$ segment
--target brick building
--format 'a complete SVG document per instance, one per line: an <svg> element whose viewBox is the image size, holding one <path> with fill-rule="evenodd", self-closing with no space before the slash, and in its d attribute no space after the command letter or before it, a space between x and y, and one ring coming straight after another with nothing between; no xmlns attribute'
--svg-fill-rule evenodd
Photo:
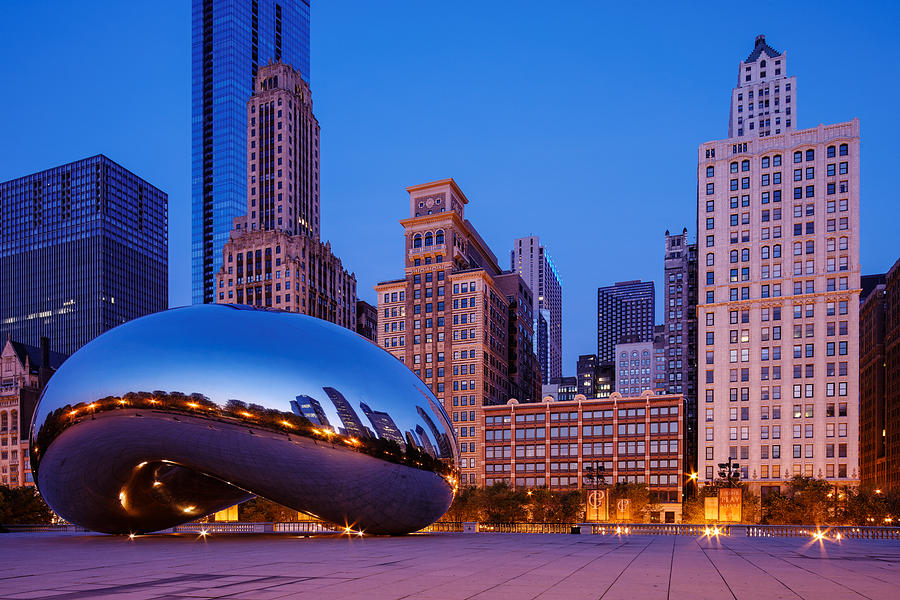
<svg viewBox="0 0 900 600"><path fill-rule="evenodd" d="M461 450L461 482L469 486L481 483L482 449L481 412L484 406L508 402L512 393L537 401L540 397L540 375L533 355L532 302L531 291L518 274L502 272L493 253L463 213L468 200L452 178L406 188L410 198L410 217L401 221L404 231L404 278L376 284L379 317L378 343L401 360L421 378L442 402L453 421Z"/></svg>
<svg viewBox="0 0 900 600"><path fill-rule="evenodd" d="M608 484L619 482L646 484L664 512L676 512L680 519L680 504L683 485L683 399L681 395L655 395L649 391L638 397L624 397L616 391L606 399L586 399L580 395L573 401L544 401L540 403L524 404L511 401L505 405L484 407L485 457L482 476L486 485L502 482L517 488L547 487L559 490L583 487L585 467L596 461L604 468Z"/></svg>
<svg viewBox="0 0 900 600"><path fill-rule="evenodd" d="M878 283L863 299L860 308L860 481L862 485L887 491L900 488L900 261L896 262L882 282Z"/></svg>

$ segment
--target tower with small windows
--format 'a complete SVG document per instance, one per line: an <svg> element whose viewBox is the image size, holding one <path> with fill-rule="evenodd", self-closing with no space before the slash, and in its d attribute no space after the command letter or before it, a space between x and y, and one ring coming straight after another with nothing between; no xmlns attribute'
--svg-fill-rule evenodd
<svg viewBox="0 0 900 600"><path fill-rule="evenodd" d="M356 328L356 279L332 252L330 244L320 241L319 188L319 125L313 113L309 85L292 66L275 62L260 68L255 79L254 92L247 104L247 213L234 219L234 226L223 248L223 261L216 277L216 299L218 303L243 304L279 309L318 317L352 329Z"/></svg>
<svg viewBox="0 0 900 600"><path fill-rule="evenodd" d="M794 130L796 121L796 76L787 76L786 61L786 53L777 51L765 42L765 35L757 35L754 48L745 61L740 62L737 85L732 92L728 134L729 138L760 137L775 135Z"/></svg>

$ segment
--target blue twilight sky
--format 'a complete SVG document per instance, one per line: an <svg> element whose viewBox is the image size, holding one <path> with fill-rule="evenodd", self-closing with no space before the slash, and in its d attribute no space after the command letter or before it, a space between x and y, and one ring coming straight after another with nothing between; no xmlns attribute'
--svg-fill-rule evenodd
<svg viewBox="0 0 900 600"><path fill-rule="evenodd" d="M322 233L358 280L360 298L374 301L373 284L402 274L402 230L397 221L409 215L405 186L453 176L470 199L467 214L507 268L513 238L536 233L550 249L564 282L564 374L574 374L577 354L596 352L596 287L624 279L654 279L661 305L663 233L687 227L694 238L696 215L696 147L703 141L726 137L730 93L739 63L750 52L758 32L776 49L787 52L789 73L798 76L797 123L802 128L859 117L862 131L861 258L863 273L885 272L900 255L896 234L898 191L895 175L900 122L897 116L900 2L781 2L744 4L557 2L460 0L456 2L312 0L312 86L315 110L322 128ZM190 0L91 2L5 0L0 11L0 116L0 181L101 152L168 192L170 203L170 302L174 306L190 303Z"/></svg>

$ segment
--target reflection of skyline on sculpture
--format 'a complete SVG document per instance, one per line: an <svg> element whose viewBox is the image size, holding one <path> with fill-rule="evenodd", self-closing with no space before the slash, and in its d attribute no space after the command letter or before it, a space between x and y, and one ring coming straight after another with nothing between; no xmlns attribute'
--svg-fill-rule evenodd
<svg viewBox="0 0 900 600"><path fill-rule="evenodd" d="M297 355L285 352L265 352L266 372L279 374L261 379L248 368L245 376L222 377L220 365L252 365L258 363L261 349L249 345L233 343L234 334L216 324L216 319L191 319L186 313L183 321L169 330L138 320L126 325L141 329L141 334L162 344L167 337L180 339L180 329L188 329L192 337L205 340L200 364L192 346L169 345L157 358L165 375L165 385L159 385L159 372L145 373L134 364L150 349L132 339L123 339L107 356L102 378L94 376L95 368L80 369L78 354L68 359L72 367L54 377L47 389L66 387L84 394L83 398L71 398L73 404L144 390L168 389L188 392L198 390L213 403L224 407L230 399L238 399L249 404L261 404L261 393L268 403L273 398L280 399L283 411L297 413L298 397L313 398L329 426L346 429L349 435L365 437L368 431L378 432L374 423L367 427L355 406L365 403L371 410L390 413L389 404L398 392L388 382L400 377L415 386L427 411L443 410L439 403L428 401L419 379L394 357L379 369L369 367L368 354L380 364L384 350L369 342L359 350L367 355L354 358L352 366L343 347L338 344L320 344L310 347L302 340L294 339L284 328L264 328L269 348L297 347L301 355L317 365L316 369L298 368ZM419 441L416 446L425 447L431 442L439 453L457 458L455 441L441 441L433 423L426 426L433 439ZM215 310L228 311L240 310L251 323L277 314L223 305ZM406 432L415 432L421 418L405 423L394 414L390 415L406 443ZM312 319L306 326L314 330L331 331L333 326L323 321ZM335 327L337 335L354 340L359 339L355 333ZM35 417L36 424L47 416L47 407L41 404ZM190 308L168 310L176 316ZM284 314L288 319L307 317ZM450 424L445 412L440 418ZM299 414L309 418L301 409ZM352 384L348 382L352 370Z"/></svg>
<svg viewBox="0 0 900 600"><path fill-rule="evenodd" d="M412 372L383 350L352 332L318 319L289 313L220 305L171 310L129 322L94 340L69 359L44 389L32 428L31 463L41 495L62 517L95 530L116 533L158 530L207 515L256 494L335 523L381 533L406 533L435 521L449 505L455 489L458 452L448 416ZM234 350L222 350L234 338L245 342Z"/></svg>

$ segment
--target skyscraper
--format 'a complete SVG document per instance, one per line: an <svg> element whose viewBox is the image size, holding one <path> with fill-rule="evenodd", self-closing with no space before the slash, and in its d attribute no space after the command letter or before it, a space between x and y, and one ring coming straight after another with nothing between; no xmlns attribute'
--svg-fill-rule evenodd
<svg viewBox="0 0 900 600"><path fill-rule="evenodd" d="M684 415L685 433L685 467L691 472L696 472L697 383L697 317L696 310L698 298L697 245L688 243L687 230L683 229L682 233L672 235L666 230L665 239L664 272L665 300L664 326L665 346L665 387L666 393L683 395L685 403Z"/></svg>
<svg viewBox="0 0 900 600"><path fill-rule="evenodd" d="M653 341L654 333L655 291L654 283L631 280L598 289L598 359L601 364L612 365L615 360L615 345L627 336L630 342Z"/></svg>
<svg viewBox="0 0 900 600"><path fill-rule="evenodd" d="M248 172L245 215L234 218L234 226L222 250L224 259L216 277L216 302L265 306L314 316L356 330L356 277L344 269L341 261L332 254L330 244L324 244L318 239L319 126L314 114L308 85L294 69L281 63L273 63L260 68L254 93L247 104L246 115L248 145L247 150Z"/></svg>
<svg viewBox="0 0 900 600"><path fill-rule="evenodd" d="M221 248L228 239L234 218L245 213L247 199L247 141L246 104L251 95L259 66L273 60L292 65L309 81L310 68L309 35L309 0L192 0L192 303L211 303L215 301L214 278L221 265ZM308 226L318 235L318 214L314 214Z"/></svg>
<svg viewBox="0 0 900 600"><path fill-rule="evenodd" d="M784 480L799 474L849 484L858 479L859 268L859 124L857 120L800 131L792 129L798 115L786 111L795 104L793 79L771 80L785 75L783 56L758 40L751 58L750 80L743 79L731 95L746 116L744 136L703 143L698 148L698 214L701 280L698 313L698 348L702 348L699 383L699 478L713 481L717 464L730 456L740 463L743 477L764 494L779 489ZM784 126L768 134L769 120Z"/></svg>
<svg viewBox="0 0 900 600"><path fill-rule="evenodd" d="M779 52L767 44L764 35L758 35L755 40L754 47L746 60L740 63L737 85L732 92L728 134L729 138L762 137L795 131L796 118L796 76L787 76L786 61L786 53Z"/></svg>
<svg viewBox="0 0 900 600"><path fill-rule="evenodd" d="M39 347L41 337L49 337L51 350L69 355L101 333L127 321L168 307L167 238L167 195L105 156L97 155L0 184L0 310L0 337Z"/></svg>
<svg viewBox="0 0 900 600"><path fill-rule="evenodd" d="M878 281L863 299L860 311L860 484L886 492L900 489L900 260L898 260L885 276L865 278Z"/></svg>
<svg viewBox="0 0 900 600"><path fill-rule="evenodd" d="M511 254L511 270L518 273L531 289L534 297L533 311L534 319L533 330L538 331L540 326L538 322L541 311L546 310L548 335L535 335L535 341L537 345L535 353L539 357L542 381L546 383L562 377L562 283L548 249L540 244L538 235L516 239Z"/></svg>
<svg viewBox="0 0 900 600"><path fill-rule="evenodd" d="M410 216L400 222L404 228L404 278L380 282L374 287L379 299L378 343L412 369L431 389L451 416L461 449L460 482L466 485L476 485L484 458L482 406L509 402L511 389L522 393L535 384L534 391L522 399L538 400L540 393L536 386L539 376L536 361L523 360L531 357L532 315L525 308L528 299L526 282L516 273L502 272L495 256L463 212L469 201L452 178L408 187ZM529 368L535 370L530 376L523 371Z"/></svg>

